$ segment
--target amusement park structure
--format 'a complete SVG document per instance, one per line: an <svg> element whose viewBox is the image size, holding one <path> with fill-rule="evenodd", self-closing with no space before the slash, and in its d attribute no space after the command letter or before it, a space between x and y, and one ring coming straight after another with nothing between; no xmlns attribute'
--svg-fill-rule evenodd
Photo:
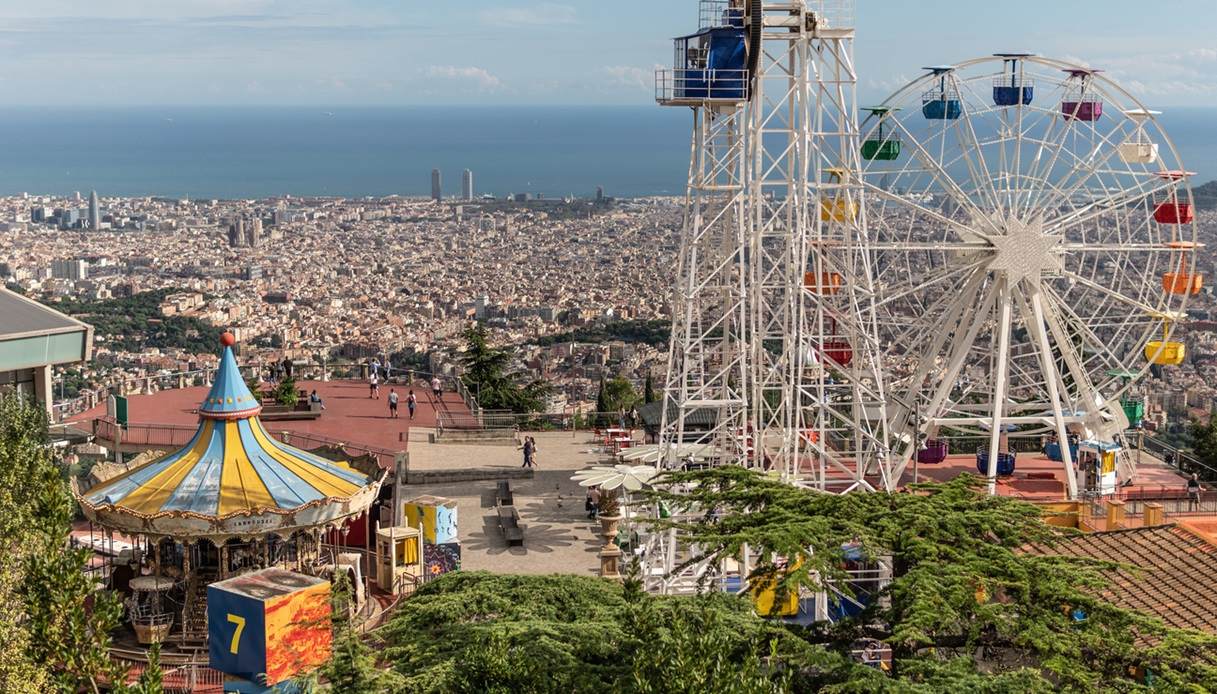
<svg viewBox="0 0 1217 694"><path fill-rule="evenodd" d="M948 438L977 441L977 465L993 490L996 478L1014 470L1018 440L1051 438L1047 453L1063 465L1070 498L1108 494L1132 478L1133 464L1123 440L1126 429L1138 425L1144 405L1130 394L1134 384L1149 368L1181 364L1185 346L1171 337L1191 295L1199 292L1204 280L1195 270L1196 229L1187 176L1171 143L1148 110L1099 71L1028 54L1010 53L933 68L871 111L864 146L863 186L868 196L868 212L884 369L895 404L888 420L896 436L920 433L936 456ZM894 463L899 476L913 453L906 450Z"/></svg>
<svg viewBox="0 0 1217 694"><path fill-rule="evenodd" d="M1098 70L1019 52L934 67L866 114L858 128L852 1L702 0L698 32L675 39L675 67L657 72L656 97L660 105L690 108L693 132L684 232L673 299L673 331L658 466L738 464L775 474L792 483L828 492L892 490L909 481L909 463L936 464L950 453L973 455L992 492L1031 444L1062 464L1069 498L1109 494L1136 472L1125 437L1144 412L1132 389L1147 370L1182 363L1186 346L1174 335L1190 297L1204 285L1195 268L1196 232L1188 175L1155 115Z"/></svg>
<svg viewBox="0 0 1217 694"><path fill-rule="evenodd" d="M674 318L659 462L672 468L694 459L706 464L733 463L775 472L792 483L832 492L895 488L893 440L889 435L864 204L853 56L852 2L702 1L699 31L675 40L675 66L657 74L657 101L692 109L693 137L684 234L674 298ZM709 429L689 427L691 421L712 421Z"/></svg>

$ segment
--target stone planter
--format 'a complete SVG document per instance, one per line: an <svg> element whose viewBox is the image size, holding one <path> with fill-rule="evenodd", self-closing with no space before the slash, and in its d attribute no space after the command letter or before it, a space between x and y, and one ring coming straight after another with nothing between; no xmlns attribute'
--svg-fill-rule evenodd
<svg viewBox="0 0 1217 694"><path fill-rule="evenodd" d="M618 532L618 526L623 517L619 516L599 516L599 520L601 524L602 534L606 539L606 543L611 544L615 538Z"/></svg>

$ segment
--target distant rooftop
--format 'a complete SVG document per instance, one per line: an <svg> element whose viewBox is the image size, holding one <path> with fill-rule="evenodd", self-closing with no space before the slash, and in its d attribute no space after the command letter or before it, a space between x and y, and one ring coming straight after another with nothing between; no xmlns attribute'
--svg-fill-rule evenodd
<svg viewBox="0 0 1217 694"><path fill-rule="evenodd" d="M85 330L89 329L89 325L0 286L0 340L12 339L37 335L44 335Z"/></svg>

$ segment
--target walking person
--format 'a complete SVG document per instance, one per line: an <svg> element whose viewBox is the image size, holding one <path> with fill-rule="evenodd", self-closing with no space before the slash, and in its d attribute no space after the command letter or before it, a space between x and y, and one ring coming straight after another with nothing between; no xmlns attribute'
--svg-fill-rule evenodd
<svg viewBox="0 0 1217 694"><path fill-rule="evenodd" d="M601 493L598 486L593 486L588 488L585 501L585 509L587 512L587 518L594 520L598 517L598 508L601 496Z"/></svg>
<svg viewBox="0 0 1217 694"><path fill-rule="evenodd" d="M370 377L369 386L370 384L370 393L369 398L379 399L379 378L376 372L373 371Z"/></svg>
<svg viewBox="0 0 1217 694"><path fill-rule="evenodd" d="M398 418L398 403L399 399L395 389L391 388L388 397L388 402L390 414L390 418Z"/></svg>
<svg viewBox="0 0 1217 694"><path fill-rule="evenodd" d="M410 421L414 419L417 402L417 399L413 390L411 389L408 394L406 400L407 407Z"/></svg>
<svg viewBox="0 0 1217 694"><path fill-rule="evenodd" d="M1199 480L1197 473L1193 473L1187 483L1188 511L1198 511L1201 500L1202 486Z"/></svg>
<svg viewBox="0 0 1217 694"><path fill-rule="evenodd" d="M434 398L437 403L440 402L442 394L442 385L438 376L434 376L431 380L431 387Z"/></svg>
<svg viewBox="0 0 1217 694"><path fill-rule="evenodd" d="M533 448L532 437L526 436L523 441L522 445L520 447L523 452L523 463L521 467L524 468L531 467L532 465Z"/></svg>

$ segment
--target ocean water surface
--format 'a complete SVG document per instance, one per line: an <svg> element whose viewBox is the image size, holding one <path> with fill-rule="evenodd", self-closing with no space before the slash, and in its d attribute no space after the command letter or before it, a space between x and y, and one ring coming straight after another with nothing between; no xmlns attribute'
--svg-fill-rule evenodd
<svg viewBox="0 0 1217 694"><path fill-rule="evenodd" d="M283 194L345 196L428 195L432 168L442 169L445 195L459 194L463 169L474 171L475 192L502 195L520 192L589 196L601 185L609 196L682 194L688 167L691 116L688 108L632 107L561 107L258 108L149 107L133 108L0 108L0 193L63 194L94 189L103 195L221 198L249 198ZM1199 182L1217 178L1217 109L1165 109L1161 120Z"/></svg>

